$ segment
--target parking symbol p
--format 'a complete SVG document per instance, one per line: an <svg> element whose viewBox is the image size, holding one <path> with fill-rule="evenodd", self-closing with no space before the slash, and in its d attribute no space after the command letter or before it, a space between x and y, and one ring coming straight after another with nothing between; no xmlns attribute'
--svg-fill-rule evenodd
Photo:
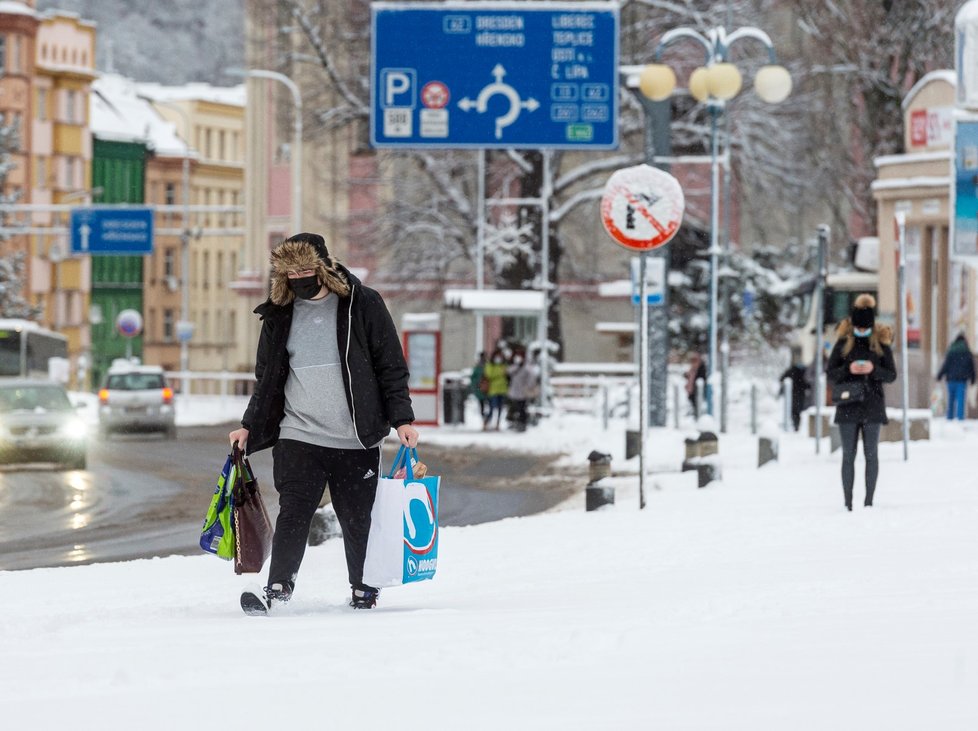
<svg viewBox="0 0 978 731"><path fill-rule="evenodd" d="M415 108L416 73L414 69L382 69L381 74L381 85L383 92L383 107Z"/></svg>

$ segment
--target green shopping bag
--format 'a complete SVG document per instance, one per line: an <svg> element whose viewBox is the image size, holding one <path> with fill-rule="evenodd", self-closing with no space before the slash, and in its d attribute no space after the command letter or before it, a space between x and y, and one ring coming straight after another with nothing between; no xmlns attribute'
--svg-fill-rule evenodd
<svg viewBox="0 0 978 731"><path fill-rule="evenodd" d="M235 545L233 529L231 489L236 479L236 468L230 454L220 476L205 518L200 538L200 546L206 552L212 553L225 560L233 560L235 553Z"/></svg>

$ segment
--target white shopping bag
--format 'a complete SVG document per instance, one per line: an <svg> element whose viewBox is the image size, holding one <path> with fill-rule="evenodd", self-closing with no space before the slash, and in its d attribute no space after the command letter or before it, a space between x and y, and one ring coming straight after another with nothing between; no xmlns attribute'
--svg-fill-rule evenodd
<svg viewBox="0 0 978 731"><path fill-rule="evenodd" d="M412 467L412 459L417 463L417 451L402 446L387 476L379 479L373 508L362 581L372 587L388 587L434 578L437 563L438 541L438 495L441 478L434 476L414 477ZM402 466L406 467L405 479L393 479L393 475Z"/></svg>

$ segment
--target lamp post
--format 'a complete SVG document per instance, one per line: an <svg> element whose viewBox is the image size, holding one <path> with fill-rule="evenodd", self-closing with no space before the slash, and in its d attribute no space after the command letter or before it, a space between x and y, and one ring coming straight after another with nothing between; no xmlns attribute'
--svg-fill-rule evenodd
<svg viewBox="0 0 978 731"><path fill-rule="evenodd" d="M249 78L260 78L271 79L283 83L289 90L292 96L294 105L292 168L293 183L292 220L293 234L301 232L302 228L302 191L301 168L302 161L303 111L301 95L298 87L292 79L285 75L276 71L260 69L246 69L230 68L225 71L228 75Z"/></svg>
<svg viewBox="0 0 978 731"><path fill-rule="evenodd" d="M676 85L676 75L670 67L660 62L662 50L679 39L690 39L699 43L705 50L705 64L692 72L688 82L689 92L698 101L707 103L711 119L711 218L710 271L709 352L707 367L707 406L709 414L714 415L712 378L717 360L718 259L721 250L719 244L719 151L718 122L727 102L739 93L742 83L741 73L736 66L728 61L730 45L742 39L752 39L763 44L768 52L769 63L761 68L755 76L754 89L763 101L774 104L782 102L790 93L792 84L790 75L785 68L777 64L773 44L765 32L753 27L741 27L728 35L724 27L716 27L703 34L693 29L680 27L666 32L656 46L654 63L647 66L641 72L639 86L645 97L659 102L670 97Z"/></svg>

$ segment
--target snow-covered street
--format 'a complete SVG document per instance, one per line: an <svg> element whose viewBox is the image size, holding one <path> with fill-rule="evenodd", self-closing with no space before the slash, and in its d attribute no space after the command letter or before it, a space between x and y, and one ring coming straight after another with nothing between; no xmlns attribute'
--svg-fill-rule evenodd
<svg viewBox="0 0 978 731"><path fill-rule="evenodd" d="M206 555L0 574L5 600L0 616L0 703L6 728L65 729L302 727L584 729L972 729L978 726L978 540L978 481L968 455L978 448L978 432L936 421L932 442L914 442L906 464L899 444L882 444L877 507L863 510L861 474L857 479L857 509L851 514L842 509L838 453L817 456L809 439L783 434L780 462L755 470L756 439L746 434L721 439L724 481L697 490L693 473L655 475L645 511L637 511L636 477L616 476L616 507L585 514L582 493L551 514L474 527L443 529L438 576L431 583L385 590L375 612L349 610L342 547L337 540L308 550L294 601L270 618L246 618L238 607L238 592L250 580L234 576L230 565ZM584 460L592 447L613 453L615 472L635 470L623 461L624 424L614 421L607 433L591 418L564 416L522 435L488 434L462 429L426 429L423 439L441 444L519 440L525 449L548 449L560 441L570 460ZM682 433L655 429L650 442L653 465L679 464Z"/></svg>

